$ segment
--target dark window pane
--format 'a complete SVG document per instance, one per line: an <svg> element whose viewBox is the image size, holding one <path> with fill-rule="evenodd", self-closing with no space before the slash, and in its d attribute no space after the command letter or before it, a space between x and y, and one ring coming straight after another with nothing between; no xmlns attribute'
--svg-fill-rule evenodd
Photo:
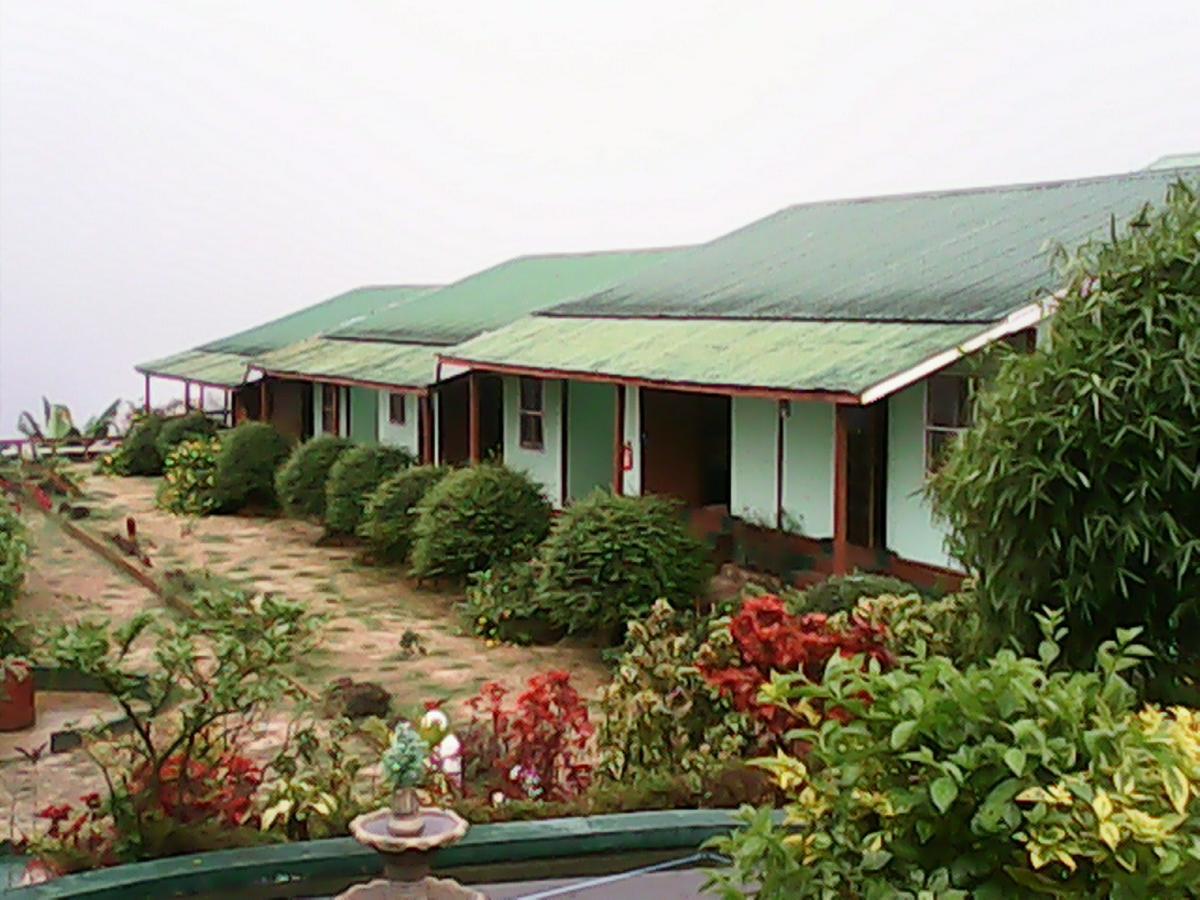
<svg viewBox="0 0 1200 900"><path fill-rule="evenodd" d="M406 420L405 399L405 395L400 393L391 393L389 396L389 419L391 423L403 425Z"/></svg>
<svg viewBox="0 0 1200 900"><path fill-rule="evenodd" d="M541 380L533 378L520 377L520 411L525 412L541 412L543 408L543 384Z"/></svg>
<svg viewBox="0 0 1200 900"><path fill-rule="evenodd" d="M337 394L338 388L327 385L322 389L322 432L329 434L337 434L338 430L337 415Z"/></svg>
<svg viewBox="0 0 1200 900"><path fill-rule="evenodd" d="M543 449L544 444L543 427L543 417L539 414L529 414L523 413L520 417L520 445L525 448L532 449Z"/></svg>
<svg viewBox="0 0 1200 900"><path fill-rule="evenodd" d="M933 472L940 468L947 451L957 438L957 432L949 431L929 430L926 434L926 468L928 472Z"/></svg>
<svg viewBox="0 0 1200 900"><path fill-rule="evenodd" d="M928 382L927 425L952 428L968 427L969 423L970 402L969 393L970 387L968 377L942 374L933 376Z"/></svg>

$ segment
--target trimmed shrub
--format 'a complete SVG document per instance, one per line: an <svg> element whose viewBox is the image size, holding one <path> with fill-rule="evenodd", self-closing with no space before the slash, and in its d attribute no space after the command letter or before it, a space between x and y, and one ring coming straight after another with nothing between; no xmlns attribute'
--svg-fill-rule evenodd
<svg viewBox="0 0 1200 900"><path fill-rule="evenodd" d="M1045 605L1064 610L1069 633L1063 651L1070 664L1088 665L1101 641L1117 627L1144 627L1142 639L1156 655L1149 692L1166 698L1200 662L1200 348L1200 196L1179 183L1159 211L1144 210L1111 242L1087 244L1065 264L1066 283L1047 345L1027 354L1006 354L996 374L979 393L974 424L951 448L930 486L936 510L949 520L951 553L978 576L978 592L997 643L1014 636L1031 651L1040 642L1032 613Z"/></svg>
<svg viewBox="0 0 1200 900"><path fill-rule="evenodd" d="M202 412L197 411L166 419L162 424L155 440L156 448L163 459L165 469L166 458L173 449L184 441L215 436L218 429L217 423Z"/></svg>
<svg viewBox="0 0 1200 900"><path fill-rule="evenodd" d="M364 510L368 497L386 478L416 462L413 456L407 449L385 446L355 446L344 451L329 469L326 485L325 527L330 534L354 535L361 524Z"/></svg>
<svg viewBox="0 0 1200 900"><path fill-rule="evenodd" d="M368 541L375 552L381 559L401 562L406 561L411 551L413 527L417 518L416 507L430 489L448 473L449 468L438 466L415 466L388 476L368 497L358 531L359 535Z"/></svg>
<svg viewBox="0 0 1200 900"><path fill-rule="evenodd" d="M211 512L215 506L214 488L218 454L221 446L220 441L214 436L203 436L198 438L184 441L169 451L164 462L164 477L156 493L156 505L165 510L182 515L205 515Z"/></svg>
<svg viewBox="0 0 1200 900"><path fill-rule="evenodd" d="M221 442L221 448L217 455L213 486L214 510L220 512L236 512L250 505L274 507L277 502L274 486L275 472L290 451L288 440L272 426L263 422L243 422L228 433Z"/></svg>
<svg viewBox="0 0 1200 900"><path fill-rule="evenodd" d="M468 575L504 563L529 559L549 528L551 508L540 487L523 473L496 464L484 464L451 472L428 492L418 508L418 519L413 530L412 571L417 578L446 576L462 579Z"/></svg>
<svg viewBox="0 0 1200 900"><path fill-rule="evenodd" d="M326 506L326 486L330 469L341 455L352 446L348 440L334 435L323 434L314 437L295 447L276 475L275 485L278 498L284 510L291 516L323 519Z"/></svg>
<svg viewBox="0 0 1200 900"><path fill-rule="evenodd" d="M10 610L24 582L26 559L28 550L23 523L6 498L0 497L0 612Z"/></svg>
<svg viewBox="0 0 1200 900"><path fill-rule="evenodd" d="M849 575L832 576L805 590L789 594L788 599L792 610L797 613L808 613L813 612L829 614L852 610L861 599L885 596L908 596L920 593L915 586L898 578L878 574L857 572Z"/></svg>
<svg viewBox="0 0 1200 900"><path fill-rule="evenodd" d="M499 641L523 645L554 642L563 636L562 630L551 623L549 616L536 595L539 568L536 561L517 561L468 575L470 581L462 608L465 622L472 632L491 641Z"/></svg>
<svg viewBox="0 0 1200 900"><path fill-rule="evenodd" d="M570 632L598 632L620 642L627 622L647 616L656 600L661 598L677 608L692 605L703 592L711 571L705 546L689 532L675 502L656 496L628 497L597 491L565 511L556 521L538 557L542 567L538 585L539 603L548 610L552 620Z"/></svg>
<svg viewBox="0 0 1200 900"><path fill-rule="evenodd" d="M163 457L157 446L157 439L165 421L161 414L152 413L138 418L127 433L115 458L113 469L119 474L133 476L148 476L161 474L163 470Z"/></svg>

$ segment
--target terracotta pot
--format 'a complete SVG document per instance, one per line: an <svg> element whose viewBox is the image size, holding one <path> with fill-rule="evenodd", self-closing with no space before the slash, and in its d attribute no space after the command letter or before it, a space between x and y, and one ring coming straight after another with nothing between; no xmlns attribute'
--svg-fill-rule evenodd
<svg viewBox="0 0 1200 900"><path fill-rule="evenodd" d="M34 681L30 670L26 670L23 676L17 671L10 669L0 687L0 731L16 731L32 727L36 718Z"/></svg>
<svg viewBox="0 0 1200 900"><path fill-rule="evenodd" d="M421 813L420 801L415 788L401 788L394 792L391 805L391 813L387 825L388 834L399 837L416 836L424 830L424 822Z"/></svg>

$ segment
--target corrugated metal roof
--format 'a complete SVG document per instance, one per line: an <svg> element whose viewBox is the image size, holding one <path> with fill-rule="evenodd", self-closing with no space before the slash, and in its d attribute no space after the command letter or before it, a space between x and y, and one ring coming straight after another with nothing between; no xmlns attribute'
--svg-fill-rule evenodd
<svg viewBox="0 0 1200 900"><path fill-rule="evenodd" d="M959 344L986 329L980 324L931 324L793 321L767 323L737 320L620 319L534 316L445 351L445 357L481 365L704 386L733 386L783 391L857 393Z"/></svg>
<svg viewBox="0 0 1200 900"><path fill-rule="evenodd" d="M383 309L348 326L331 331L331 336L435 344L452 344L505 325L521 317L599 289L652 266L682 250L668 249L556 254L519 257L480 272L392 309Z"/></svg>
<svg viewBox="0 0 1200 900"><path fill-rule="evenodd" d="M1111 217L1131 218L1145 202L1162 203L1169 184L1179 178L1200 179L1200 168L1184 168L1051 183L796 205L706 244L679 253L607 289L551 310L555 315L819 319L952 322L992 322L1056 286L1045 248L1053 240L1072 247L1107 230Z"/></svg>
<svg viewBox="0 0 1200 900"><path fill-rule="evenodd" d="M1147 170L1156 170L1182 168L1200 167L1200 152L1164 155L1146 167Z"/></svg>
<svg viewBox="0 0 1200 900"><path fill-rule="evenodd" d="M225 387L231 387L241 384L244 380L249 359L244 355L200 350L189 350L163 358L138 365L135 369L141 373L193 381L202 384Z"/></svg>
<svg viewBox="0 0 1200 900"><path fill-rule="evenodd" d="M435 348L425 345L324 338L312 338L254 358L253 366L273 375L299 375L314 379L333 379L396 387L424 387L435 380L436 362Z"/></svg>
<svg viewBox="0 0 1200 900"><path fill-rule="evenodd" d="M250 356L271 351L336 328L349 325L378 310L394 310L434 290L437 286L401 285L382 285L357 288L255 327L174 355L135 366L138 372L229 387L242 384Z"/></svg>

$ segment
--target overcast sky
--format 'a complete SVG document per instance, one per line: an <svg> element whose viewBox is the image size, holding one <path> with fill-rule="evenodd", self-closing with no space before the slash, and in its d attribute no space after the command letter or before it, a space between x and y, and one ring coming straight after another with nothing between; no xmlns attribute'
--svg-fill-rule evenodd
<svg viewBox="0 0 1200 900"><path fill-rule="evenodd" d="M783 2L383 2L240 2L0 0L0 435L14 434L17 414L46 394L87 416L115 397L141 395L133 363L190 347L365 283L449 281L521 253L680 244L708 239L794 201L1113 173L1139 168L1163 154L1200 149L1200 2Z"/></svg>

